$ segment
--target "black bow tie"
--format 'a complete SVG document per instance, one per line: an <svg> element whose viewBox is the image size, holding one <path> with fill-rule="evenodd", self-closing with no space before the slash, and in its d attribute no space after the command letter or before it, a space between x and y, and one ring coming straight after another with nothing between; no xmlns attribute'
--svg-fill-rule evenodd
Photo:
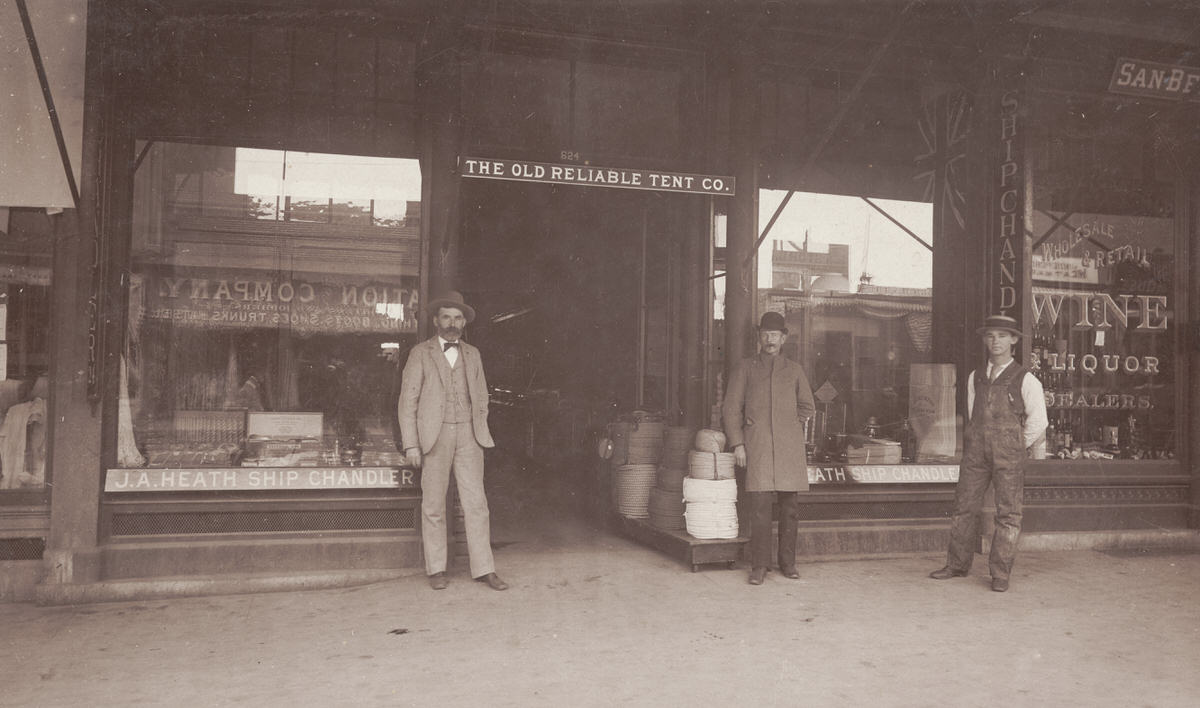
<svg viewBox="0 0 1200 708"><path fill-rule="evenodd" d="M456 341L454 342L443 342L443 352L447 351L452 348L458 348L460 343Z"/></svg>

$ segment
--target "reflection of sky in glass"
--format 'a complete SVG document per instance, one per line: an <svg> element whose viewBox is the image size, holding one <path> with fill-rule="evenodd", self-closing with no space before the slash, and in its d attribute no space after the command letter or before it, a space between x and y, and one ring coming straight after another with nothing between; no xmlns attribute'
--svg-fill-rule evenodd
<svg viewBox="0 0 1200 708"><path fill-rule="evenodd" d="M407 202L396 200L381 200L374 203L374 214L376 223L383 225L392 225L403 223L407 209ZM419 199L419 193L413 200Z"/></svg>
<svg viewBox="0 0 1200 708"><path fill-rule="evenodd" d="M236 148L235 191L240 194L291 196L298 199L319 200L357 201L382 200L404 204L407 200L420 201L420 172L417 160L242 148Z"/></svg>
<svg viewBox="0 0 1200 708"><path fill-rule="evenodd" d="M856 289L863 272L870 274L872 285L917 288L932 288L932 253L859 197L795 192L759 249L759 287L771 287L771 252L776 242L782 242L783 250L802 250L807 232L810 252L827 253L829 244L849 244L849 281ZM932 246L932 204L871 198L874 203ZM765 228L787 191L763 189L759 191L759 229Z"/></svg>
<svg viewBox="0 0 1200 708"><path fill-rule="evenodd" d="M384 303L380 302L375 304L375 310L377 314L383 315L395 320L404 320L404 305L401 303Z"/></svg>

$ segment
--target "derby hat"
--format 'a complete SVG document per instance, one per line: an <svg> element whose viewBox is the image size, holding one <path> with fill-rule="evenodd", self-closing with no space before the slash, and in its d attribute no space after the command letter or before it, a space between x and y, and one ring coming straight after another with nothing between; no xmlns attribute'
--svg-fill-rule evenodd
<svg viewBox="0 0 1200 708"><path fill-rule="evenodd" d="M475 310L464 302L464 298L460 292L454 290L450 290L433 299L427 304L428 312L435 316L440 308L445 307L454 308L460 310L463 314L468 324L475 319Z"/></svg>
<svg viewBox="0 0 1200 708"><path fill-rule="evenodd" d="M784 317L781 313L769 311L762 315L758 329L759 331L770 330L780 331L784 334L788 333Z"/></svg>
<svg viewBox="0 0 1200 708"><path fill-rule="evenodd" d="M1006 331L1016 336L1022 336L1022 332L1019 324L1014 318L1002 315L991 315L985 319L983 325L976 330L976 334L983 334L989 330L1001 330Z"/></svg>

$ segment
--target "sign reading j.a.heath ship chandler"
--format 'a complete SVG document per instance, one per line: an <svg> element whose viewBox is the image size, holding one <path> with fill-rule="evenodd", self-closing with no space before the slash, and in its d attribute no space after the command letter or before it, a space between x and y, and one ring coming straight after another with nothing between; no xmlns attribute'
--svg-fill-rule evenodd
<svg viewBox="0 0 1200 708"><path fill-rule="evenodd" d="M619 188L732 196L735 191L735 177L721 176L625 168L600 167L582 164L560 164L489 158L459 157L459 173L464 177Z"/></svg>

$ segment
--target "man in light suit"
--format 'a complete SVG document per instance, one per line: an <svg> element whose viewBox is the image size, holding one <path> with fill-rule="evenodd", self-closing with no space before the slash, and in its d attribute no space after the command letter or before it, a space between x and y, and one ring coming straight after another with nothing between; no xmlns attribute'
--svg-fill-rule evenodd
<svg viewBox="0 0 1200 708"><path fill-rule="evenodd" d="M408 464L422 469L422 535L427 573L433 590L446 588L447 546L446 495L452 469L464 514L471 576L495 590L505 590L509 586L496 575L490 543L490 516L484 488L484 448L495 447L488 426L488 390L478 349L460 339L465 326L474 320L475 312L456 290L430 301L427 310L433 314L437 335L412 347L403 372L397 414Z"/></svg>

